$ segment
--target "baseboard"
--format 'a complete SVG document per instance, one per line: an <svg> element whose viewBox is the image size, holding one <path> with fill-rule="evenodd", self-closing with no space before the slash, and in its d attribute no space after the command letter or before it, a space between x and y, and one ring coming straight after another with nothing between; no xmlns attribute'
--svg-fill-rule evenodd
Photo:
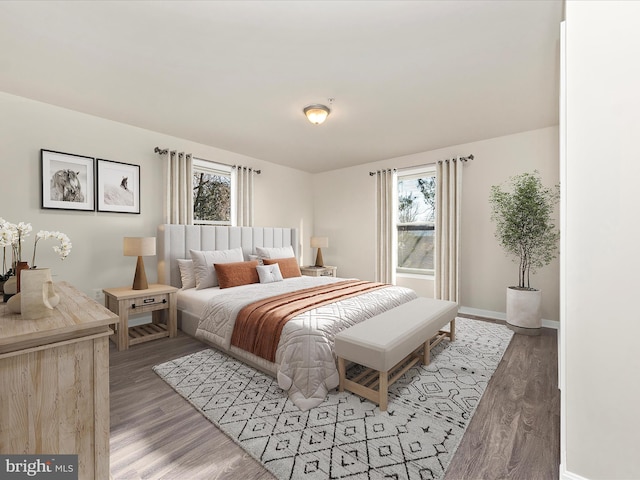
<svg viewBox="0 0 640 480"><path fill-rule="evenodd" d="M579 475L565 470L564 466L565 465L561 464L559 470L559 480L588 480L588 479Z"/></svg>
<svg viewBox="0 0 640 480"><path fill-rule="evenodd" d="M496 320L506 321L506 313L502 312L498 312L479 309L469 307L461 306L459 309L459 313L472 315L477 316L484 317ZM557 321L542 319L542 326L548 328L559 330L560 323Z"/></svg>

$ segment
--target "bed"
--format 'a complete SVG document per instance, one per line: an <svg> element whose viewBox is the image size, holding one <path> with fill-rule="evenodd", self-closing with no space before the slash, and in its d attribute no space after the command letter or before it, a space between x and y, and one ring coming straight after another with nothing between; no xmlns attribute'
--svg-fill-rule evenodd
<svg viewBox="0 0 640 480"><path fill-rule="evenodd" d="M287 391L290 399L304 411L322 403L328 391L338 386L339 378L333 346L334 337L340 330L418 297L411 289L355 280L329 277L284 276L283 280L266 283L254 282L228 288L208 287L203 283L197 286L205 288L183 288L179 264L191 258L191 251L216 255L241 255L242 261L229 261L228 267L255 270L255 254L289 252L291 257L283 261L277 256L264 262L277 263L285 274L292 262L298 266L300 247L297 229L269 227L236 227L180 225L159 225L157 237L158 276L160 283L178 286L178 322L181 330L276 378L280 387ZM297 301L297 296L313 295L317 298L316 290L321 290L328 300L306 310L302 309L281 325L281 334L256 334L272 343L271 355L252 353L240 347L246 320L241 314L257 302L271 305L274 298L281 298L282 308ZM334 291L346 291L350 294L331 301ZM234 329L236 324L244 327Z"/></svg>

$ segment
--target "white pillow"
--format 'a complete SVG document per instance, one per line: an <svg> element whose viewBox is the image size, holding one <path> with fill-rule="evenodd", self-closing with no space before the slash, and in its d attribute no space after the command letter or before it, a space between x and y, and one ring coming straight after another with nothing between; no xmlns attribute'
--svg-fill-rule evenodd
<svg viewBox="0 0 640 480"><path fill-rule="evenodd" d="M256 247L256 252L259 257L263 259L265 258L269 259L290 258L295 256L292 246L287 246L285 247L276 247L272 248L266 247Z"/></svg>
<svg viewBox="0 0 640 480"><path fill-rule="evenodd" d="M216 263L224 263L243 262L244 258L243 253L241 248L227 250L203 251L190 250L194 266L196 285L196 290L218 286L219 282L213 265Z"/></svg>
<svg viewBox="0 0 640 480"><path fill-rule="evenodd" d="M256 267L260 282L261 283L269 283L283 281L283 277L280 270L279 265L277 264L258 266Z"/></svg>
<svg viewBox="0 0 640 480"><path fill-rule="evenodd" d="M196 288L196 280L193 260L185 259L179 259L177 260L181 277L182 287L184 289Z"/></svg>

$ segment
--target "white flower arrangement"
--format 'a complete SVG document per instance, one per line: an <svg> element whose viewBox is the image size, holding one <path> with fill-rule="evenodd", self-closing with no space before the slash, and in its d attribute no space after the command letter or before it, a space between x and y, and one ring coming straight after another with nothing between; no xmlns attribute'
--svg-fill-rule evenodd
<svg viewBox="0 0 640 480"><path fill-rule="evenodd" d="M6 247L12 246L14 239L13 235L13 231L10 227L11 224L7 222L2 218L0 218L0 245L3 249L3 253L2 274L0 280L4 281L7 279L5 274L6 270Z"/></svg>
<svg viewBox="0 0 640 480"><path fill-rule="evenodd" d="M14 258L17 261L21 261L22 257L22 244L32 231L32 227L30 223L21 222L16 225L5 221L4 219L0 218L0 222L2 222L2 228L6 233L2 236L6 237L9 243L7 246L11 245L13 250Z"/></svg>
<svg viewBox="0 0 640 480"><path fill-rule="evenodd" d="M0 226L2 242L0 245L4 247L12 246L13 260L17 262L22 260L22 244L27 236L32 232L32 224L21 222L16 225L6 221L2 218L0 218ZM6 249L3 256L3 270L6 265Z"/></svg>
<svg viewBox="0 0 640 480"><path fill-rule="evenodd" d="M0 247L5 247L13 245L13 233L9 226L10 224L4 220L5 219L0 218Z"/></svg>
<svg viewBox="0 0 640 480"><path fill-rule="evenodd" d="M3 275L6 270L6 247L11 247L13 255L13 262L17 262L22 261L22 245L26 237L28 237L32 231L32 227L30 223L21 222L17 224L10 223L0 217L0 245L3 249ZM35 268L35 261L37 244L40 239L45 239L54 238L60 241L60 245L52 247L63 261L70 253L72 245L68 236L61 232L55 231L51 232L42 230L36 234L32 259L32 268Z"/></svg>
<svg viewBox="0 0 640 480"><path fill-rule="evenodd" d="M36 239L34 243L34 250L32 260L32 267L35 268L35 261L37 244L40 239L46 239L53 238L59 240L61 246L54 246L53 250L60 255L61 260L64 260L69 254L72 248L72 244L68 236L62 232L54 231L53 232L41 230L36 235Z"/></svg>

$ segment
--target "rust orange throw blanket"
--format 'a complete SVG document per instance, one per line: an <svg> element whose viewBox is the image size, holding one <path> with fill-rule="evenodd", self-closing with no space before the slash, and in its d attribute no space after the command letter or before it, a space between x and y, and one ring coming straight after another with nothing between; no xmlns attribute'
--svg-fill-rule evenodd
<svg viewBox="0 0 640 480"><path fill-rule="evenodd" d="M387 284L354 280L348 280L330 284L309 288L271 297L249 304L240 311L237 317L232 335L231 344L244 350L248 351L269 361L275 362L275 356L281 333L284 326L287 321L297 315L318 307L363 293L388 286Z"/></svg>

